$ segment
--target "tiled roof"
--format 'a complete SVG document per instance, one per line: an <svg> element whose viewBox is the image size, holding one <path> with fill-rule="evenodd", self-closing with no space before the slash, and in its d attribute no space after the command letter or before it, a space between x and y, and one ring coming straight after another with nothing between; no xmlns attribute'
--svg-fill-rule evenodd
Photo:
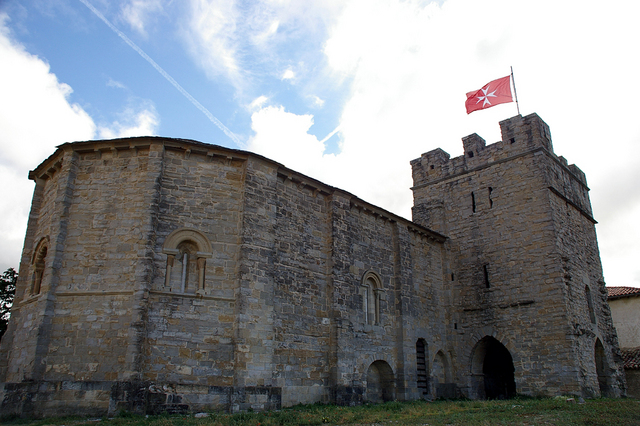
<svg viewBox="0 0 640 426"><path fill-rule="evenodd" d="M624 361L624 369L640 369L640 348L628 348L626 349L621 349L622 356Z"/></svg>
<svg viewBox="0 0 640 426"><path fill-rule="evenodd" d="M617 287L606 287L608 292L608 299L617 298L631 296L640 296L640 288L630 287L625 287L621 286Z"/></svg>

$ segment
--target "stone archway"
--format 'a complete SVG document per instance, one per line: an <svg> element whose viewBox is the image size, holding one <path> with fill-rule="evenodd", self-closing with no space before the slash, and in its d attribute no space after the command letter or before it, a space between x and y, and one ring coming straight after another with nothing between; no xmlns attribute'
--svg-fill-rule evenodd
<svg viewBox="0 0 640 426"><path fill-rule="evenodd" d="M610 372L607 364L605 352L603 345L599 338L597 338L595 344L594 351L596 370L600 394L601 397L607 397L611 395L608 379Z"/></svg>
<svg viewBox="0 0 640 426"><path fill-rule="evenodd" d="M387 362L380 360L372 362L367 371L366 382L366 390L365 401L371 403L379 403L395 400L395 383L393 371Z"/></svg>
<svg viewBox="0 0 640 426"><path fill-rule="evenodd" d="M477 343L472 356L472 376L475 382L474 385L476 397L490 399L506 399L516 396L516 389L514 375L515 370L512 358L510 353L506 347L496 339L490 336L486 336Z"/></svg>
<svg viewBox="0 0 640 426"><path fill-rule="evenodd" d="M450 399L456 397L456 385L452 383L451 374L451 368L447 357L441 349L436 354L433 360L433 370L432 375L434 383L435 393L436 398L445 398Z"/></svg>

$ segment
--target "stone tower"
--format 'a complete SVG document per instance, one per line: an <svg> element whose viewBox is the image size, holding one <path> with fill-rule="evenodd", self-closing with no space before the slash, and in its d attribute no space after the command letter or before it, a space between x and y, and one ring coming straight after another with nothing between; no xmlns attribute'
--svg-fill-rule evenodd
<svg viewBox="0 0 640 426"><path fill-rule="evenodd" d="M588 397L599 395L620 396L624 391L624 377L620 366L617 339L606 300L606 293L585 175L579 168L554 154L549 128L535 113L525 117L517 116L500 123L502 140L489 146L477 133L463 138L464 155L452 159L441 148L428 152L412 162L414 204L413 221L446 235L449 256L447 274L453 289L453 334L459 362L457 380L464 393L471 398L509 396L515 394L573 394Z"/></svg>

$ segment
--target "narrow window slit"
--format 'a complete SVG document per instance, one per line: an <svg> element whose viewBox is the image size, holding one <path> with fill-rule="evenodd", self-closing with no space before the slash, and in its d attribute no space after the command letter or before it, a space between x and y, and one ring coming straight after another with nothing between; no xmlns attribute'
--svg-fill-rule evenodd
<svg viewBox="0 0 640 426"><path fill-rule="evenodd" d="M474 192L471 192L472 206L472 212L475 213L476 211L476 203L475 196Z"/></svg>
<svg viewBox="0 0 640 426"><path fill-rule="evenodd" d="M488 265L483 265L483 270L485 287L488 288L490 288L491 287L489 279Z"/></svg>
<svg viewBox="0 0 640 426"><path fill-rule="evenodd" d="M585 295L587 303L591 323L595 324L596 323L595 310L594 312L593 302L592 300L590 288L587 286L585 286Z"/></svg>

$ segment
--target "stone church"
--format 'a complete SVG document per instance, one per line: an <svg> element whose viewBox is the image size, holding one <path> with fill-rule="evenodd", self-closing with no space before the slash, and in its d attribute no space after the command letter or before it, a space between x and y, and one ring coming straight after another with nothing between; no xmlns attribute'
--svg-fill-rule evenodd
<svg viewBox="0 0 640 426"><path fill-rule="evenodd" d="M612 325L585 174L554 153L549 128L536 114L501 121L502 140L489 145L476 133L463 138L464 154L455 158L438 148L412 161L414 206L412 222L260 155L188 140L152 137L65 143L28 175L35 186L10 324L0 347L1 413L40 416L69 414L108 415L123 410L141 413L276 409L301 403L353 404L426 398L506 398L516 395L623 396L626 388L615 330Z"/></svg>

